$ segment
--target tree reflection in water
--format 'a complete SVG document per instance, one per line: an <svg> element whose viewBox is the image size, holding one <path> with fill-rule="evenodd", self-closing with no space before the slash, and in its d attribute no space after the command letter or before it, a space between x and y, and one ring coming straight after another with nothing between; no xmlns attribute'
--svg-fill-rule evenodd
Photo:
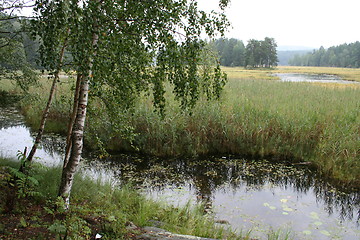
<svg viewBox="0 0 360 240"><path fill-rule="evenodd" d="M260 191L264 188L268 188L272 186L284 189L292 189L297 192L303 194L314 193L316 197L316 202L324 205L328 214L339 213L340 221L347 220L354 220L359 222L360 216L360 195L358 191L349 192L334 186L327 182L307 166L282 163L273 163L266 160L256 160L213 158L208 160L192 159L165 159L147 158L125 155L113 156L106 164L120 182L124 183L131 182L140 188L146 188L155 191L160 191L167 186L179 186L188 184L195 189L196 199L206 205L210 210L211 208L215 190L228 191L236 191L241 186L250 191Z"/></svg>

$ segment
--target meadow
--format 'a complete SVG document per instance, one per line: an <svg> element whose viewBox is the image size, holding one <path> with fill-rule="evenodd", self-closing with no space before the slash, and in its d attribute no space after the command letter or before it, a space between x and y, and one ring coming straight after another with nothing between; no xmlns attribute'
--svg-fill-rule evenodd
<svg viewBox="0 0 360 240"><path fill-rule="evenodd" d="M219 101L208 101L203 97L191 112L180 110L171 93L167 94L166 116L163 118L153 110L151 97L144 95L139 98L134 109L115 116L107 114L99 101L94 100L90 108L86 134L86 141L89 148L99 147L111 151L137 152L164 157L195 157L211 155L232 155L309 164L315 166L325 177L340 182L345 186L359 186L360 172L360 112L360 88L354 85L297 83L280 82L270 73L281 72L288 72L334 74L353 81L360 81L360 69L298 67L280 67L270 70L251 70L240 68L223 68L230 78ZM49 125L48 131L63 131L71 103L71 95L68 87L72 79L65 78L63 83L58 87L56 99L50 115L53 120L58 120ZM46 98L46 84L42 88L38 87L32 90L32 94L23 99L22 108L29 121L36 125Z"/></svg>

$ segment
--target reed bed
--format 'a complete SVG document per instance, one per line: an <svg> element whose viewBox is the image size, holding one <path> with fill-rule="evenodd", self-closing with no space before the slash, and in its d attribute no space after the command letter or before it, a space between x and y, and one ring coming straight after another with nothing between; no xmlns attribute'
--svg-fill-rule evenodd
<svg viewBox="0 0 360 240"><path fill-rule="evenodd" d="M144 99L137 107L130 120L137 134L133 144L144 153L161 156L167 156L223 154L246 155L257 157L269 157L273 159L313 162L325 175L348 182L358 181L360 170L359 160L360 148L360 116L359 111L360 107L359 90L350 88L331 89L309 84L297 83L286 83L273 81L230 79L229 83L221 100L212 102L202 101L198 104L191 115L182 112L172 106L167 109L167 116L164 120L154 112L148 102Z"/></svg>
<svg viewBox="0 0 360 240"><path fill-rule="evenodd" d="M208 101L202 97L191 113L180 110L171 93L167 94L166 116L163 118L153 110L151 97L145 96L140 97L134 110L115 116L105 114L100 103L94 101L90 110L86 135L88 146L101 143L101 147L114 151L135 151L162 157L218 155L228 154L302 162L311 162L326 176L347 183L358 184L360 177L360 89L337 84L323 85L304 83L277 82L271 73L287 71L292 72L301 71L309 73L321 73L352 76L352 80L360 81L359 69L292 67L282 67L274 70L249 70L241 68L224 68L229 77L229 81L219 101ZM71 105L71 98L63 85L63 90L59 91L52 112L56 114L66 117ZM40 100L33 102L28 101L22 105L31 119L40 115ZM37 99L42 99L39 93Z"/></svg>

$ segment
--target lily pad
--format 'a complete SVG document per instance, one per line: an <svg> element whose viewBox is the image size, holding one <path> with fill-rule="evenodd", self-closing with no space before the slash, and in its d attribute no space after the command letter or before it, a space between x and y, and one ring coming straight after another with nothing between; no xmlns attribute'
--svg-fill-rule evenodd
<svg viewBox="0 0 360 240"><path fill-rule="evenodd" d="M320 231L320 233L326 236L331 236L331 235L328 231L324 230Z"/></svg>
<svg viewBox="0 0 360 240"><path fill-rule="evenodd" d="M276 210L276 207L274 206L272 206L268 203L263 203L263 206L268 207L272 210Z"/></svg>
<svg viewBox="0 0 360 240"><path fill-rule="evenodd" d="M289 215L289 213L287 212L282 212L283 215Z"/></svg>
<svg viewBox="0 0 360 240"><path fill-rule="evenodd" d="M311 235L313 233L309 230L305 230L304 229L303 234L307 235Z"/></svg>
<svg viewBox="0 0 360 240"><path fill-rule="evenodd" d="M314 212L311 212L310 215L311 218L314 219L319 219L318 213Z"/></svg>
<svg viewBox="0 0 360 240"><path fill-rule="evenodd" d="M317 221L313 223L317 226L321 226L323 223L319 221Z"/></svg>
<svg viewBox="0 0 360 240"><path fill-rule="evenodd" d="M287 212L291 212L294 211L292 208L288 207L284 207L283 210Z"/></svg>

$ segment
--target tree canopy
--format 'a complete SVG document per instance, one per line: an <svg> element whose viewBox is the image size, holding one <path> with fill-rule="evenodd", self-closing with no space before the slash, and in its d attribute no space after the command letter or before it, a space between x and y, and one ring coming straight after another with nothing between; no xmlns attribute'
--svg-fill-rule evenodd
<svg viewBox="0 0 360 240"><path fill-rule="evenodd" d="M289 60L289 65L302 66L320 66L335 67L358 68L360 67L360 42L358 41L353 43L347 44L342 44L338 46L334 46L327 49L321 47L317 50L313 50L312 52L302 55L297 55L293 58Z"/></svg>
<svg viewBox="0 0 360 240"><path fill-rule="evenodd" d="M131 107L141 91L146 91L152 94L154 106L163 114L165 103L165 83L169 82L173 87L173 92L183 109L192 108L198 99L202 90L209 98L219 97L220 92L226 81L226 77L221 71L219 65L215 65L203 71L199 71L199 65L203 65L207 62L202 59L206 44L200 37L205 33L211 37L215 37L217 33L223 34L228 24L226 17L223 13L207 13L198 9L197 2L192 0L151 0L141 1L105 0L37 0L33 25L33 35L41 37L40 54L42 64L49 71L56 73L63 68L62 59L64 46L71 56L66 67L76 71L79 80L78 97L75 101L75 118L73 124L70 159L65 162L59 194L68 203L74 174L79 163L83 145L82 141L89 95L102 100L112 111L121 111L121 109ZM220 0L219 7L223 11L227 4L228 0Z"/></svg>
<svg viewBox="0 0 360 240"><path fill-rule="evenodd" d="M21 87L26 90L29 84L36 82L37 76L33 70L33 66L28 61L34 57L29 55L31 55L31 47L30 41L32 43L26 33L27 20L18 16L20 8L26 7L25 1L17 0L8 0L0 2L0 79L7 79L15 81Z"/></svg>
<svg viewBox="0 0 360 240"><path fill-rule="evenodd" d="M245 56L245 67L250 67L254 68L261 67L269 68L277 65L278 60L277 55L277 49L276 51L277 45L275 39L267 37L265 39L261 41L253 39L250 39L246 47Z"/></svg>
<svg viewBox="0 0 360 240"><path fill-rule="evenodd" d="M221 38L209 43L213 47L217 53L222 66L239 66L250 67L254 68L261 67L269 68L277 65L278 60L277 55L277 49L276 51L277 44L273 38L266 37L265 39L261 41L253 39L249 40L246 46L246 48L242 41L234 38L229 39L225 38Z"/></svg>
<svg viewBox="0 0 360 240"><path fill-rule="evenodd" d="M220 38L210 43L211 46L217 51L220 63L223 66L244 66L245 60L245 48L244 43L240 40L232 38L230 39L224 38Z"/></svg>

